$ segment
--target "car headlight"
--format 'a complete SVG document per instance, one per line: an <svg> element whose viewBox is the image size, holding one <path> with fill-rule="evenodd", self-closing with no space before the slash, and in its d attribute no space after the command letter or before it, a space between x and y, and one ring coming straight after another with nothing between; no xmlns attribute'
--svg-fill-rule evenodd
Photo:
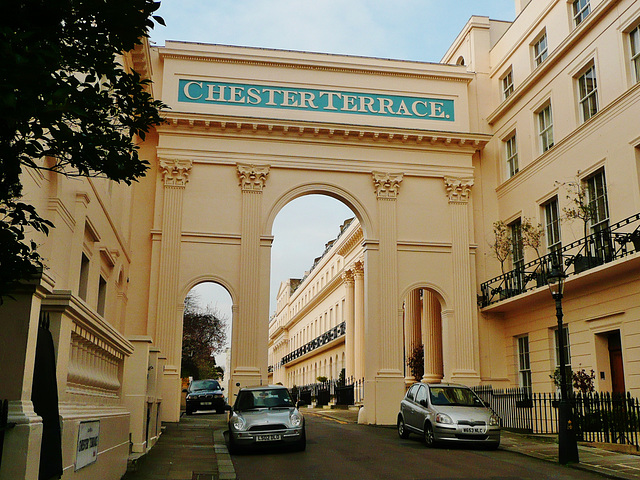
<svg viewBox="0 0 640 480"><path fill-rule="evenodd" d="M452 420L449 416L445 414L440 413L436 415L436 423L445 424L453 424Z"/></svg>
<svg viewBox="0 0 640 480"><path fill-rule="evenodd" d="M295 411L290 414L290 421L293 427L299 427L302 423L303 419L302 415L299 412Z"/></svg>
<svg viewBox="0 0 640 480"><path fill-rule="evenodd" d="M241 416L237 415L231 418L231 426L236 430L241 431L245 429L246 427L246 423L245 419Z"/></svg>
<svg viewBox="0 0 640 480"><path fill-rule="evenodd" d="M492 426L499 426L499 419L497 415L493 414L492 414L489 421L489 425Z"/></svg>

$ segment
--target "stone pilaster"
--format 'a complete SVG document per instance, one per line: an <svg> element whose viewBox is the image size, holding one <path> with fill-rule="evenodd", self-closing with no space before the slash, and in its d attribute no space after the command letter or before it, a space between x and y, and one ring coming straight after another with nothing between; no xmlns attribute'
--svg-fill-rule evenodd
<svg viewBox="0 0 640 480"><path fill-rule="evenodd" d="M260 254L260 220L262 204L262 194L270 168L265 166L237 164L237 173L242 194L240 261L240 287L237 314L237 323L234 327L234 346L232 372L233 389L238 382L243 386L250 384L257 384L261 381L260 356L262 354L256 346L261 344L260 334L261 330L259 322L265 320L260 318L260 276L259 267L261 263Z"/></svg>
<svg viewBox="0 0 640 480"><path fill-rule="evenodd" d="M180 250L183 210L183 200L184 192L193 163L189 160L161 159L158 163L164 186L163 193L162 234L160 253L160 261L158 274L159 280L157 300L158 305L155 334L156 343L167 357L167 363L174 366L180 364L180 347L181 339L177 338L176 327L178 298L177 281L180 265Z"/></svg>
<svg viewBox="0 0 640 480"><path fill-rule="evenodd" d="M455 364L451 374L454 379L469 383L479 380L477 354L477 329L475 323L476 314L475 295L472 281L471 270L470 248L469 203L473 179L469 178L454 178L446 177L444 181L451 212L452 240L452 264L454 323L455 357Z"/></svg>
<svg viewBox="0 0 640 480"><path fill-rule="evenodd" d="M349 377L354 376L355 372L354 351L355 332L354 331L355 326L354 307L354 285L355 283L353 271L347 269L342 276L343 281L345 285L345 296L344 317L346 325L345 352L345 377Z"/></svg>
<svg viewBox="0 0 640 480"><path fill-rule="evenodd" d="M380 338L387 339L381 346L380 362L378 374L387 375L402 375L402 325L397 322L398 294L397 275L398 271L397 252L397 223L396 200L404 174L396 174L373 172L373 180L377 198L379 221L380 243L380 268L380 316L381 322L379 330Z"/></svg>
<svg viewBox="0 0 640 480"><path fill-rule="evenodd" d="M423 382L441 382L443 375L442 338L441 306L439 301L434 293L428 290L423 290L422 307L422 341L424 345L424 371Z"/></svg>

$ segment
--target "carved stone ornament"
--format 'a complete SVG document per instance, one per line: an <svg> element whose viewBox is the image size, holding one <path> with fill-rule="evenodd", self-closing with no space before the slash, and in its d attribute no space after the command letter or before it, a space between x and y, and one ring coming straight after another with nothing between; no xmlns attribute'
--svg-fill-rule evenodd
<svg viewBox="0 0 640 480"><path fill-rule="evenodd" d="M398 194L400 184L404 175L399 173L395 174L376 172L372 173L377 196L377 197L383 199L395 199Z"/></svg>
<svg viewBox="0 0 640 480"><path fill-rule="evenodd" d="M165 186L179 186L183 187L186 185L192 166L192 162L189 160L167 159L160 159L159 166L161 172L163 176Z"/></svg>
<svg viewBox="0 0 640 480"><path fill-rule="evenodd" d="M238 164L237 167L237 173L239 178L242 191L261 192L264 188L268 174L270 169L269 166L262 166Z"/></svg>
<svg viewBox="0 0 640 480"><path fill-rule="evenodd" d="M354 282L354 274L352 270L345 270L342 275L342 279L345 284L353 284Z"/></svg>
<svg viewBox="0 0 640 480"><path fill-rule="evenodd" d="M445 177L444 179L446 191L449 198L449 202L463 203L467 203L469 200L471 188L474 184L473 178L459 178Z"/></svg>

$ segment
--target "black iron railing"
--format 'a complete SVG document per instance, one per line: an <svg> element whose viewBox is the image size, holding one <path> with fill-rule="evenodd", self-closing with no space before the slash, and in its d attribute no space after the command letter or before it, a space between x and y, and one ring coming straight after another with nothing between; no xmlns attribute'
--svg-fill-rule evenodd
<svg viewBox="0 0 640 480"><path fill-rule="evenodd" d="M481 294L478 300L479 305L483 307L521 294L548 284L547 278L554 260L562 263L566 274L570 276L578 274L595 267L611 262L640 251L640 214L636 214L588 236L564 246L558 250L541 257L520 267L510 271L481 284Z"/></svg>
<svg viewBox="0 0 640 480"><path fill-rule="evenodd" d="M0 464L1 466L2 458L5 432L15 426L15 423L8 422L8 400L2 400L0 403Z"/></svg>
<svg viewBox="0 0 640 480"><path fill-rule="evenodd" d="M356 379L351 376L344 380L334 379L301 386L294 386L291 390L291 394L295 401L300 400L304 401L307 405L322 406L327 405L332 402L338 405L354 405L363 401L364 397L364 379Z"/></svg>
<svg viewBox="0 0 640 480"><path fill-rule="evenodd" d="M342 323L332 328L326 332L288 354L281 358L280 365L284 365L328 343L346 334L346 323L342 321Z"/></svg>
<svg viewBox="0 0 640 480"><path fill-rule="evenodd" d="M573 411L577 438L582 441L627 444L634 445L638 451L640 444L640 402L629 394L619 395L606 392L571 395L570 402ZM546 434L558 434L558 404L561 397L556 393L529 393L522 388L506 389L494 389L490 386L478 386L473 389L483 401L488 402L489 406L500 419L501 426L505 429L527 433Z"/></svg>

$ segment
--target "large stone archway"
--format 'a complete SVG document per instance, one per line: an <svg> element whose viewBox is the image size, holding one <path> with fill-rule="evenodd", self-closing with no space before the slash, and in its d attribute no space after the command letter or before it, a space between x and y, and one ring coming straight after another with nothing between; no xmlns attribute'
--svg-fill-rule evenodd
<svg viewBox="0 0 640 480"><path fill-rule="evenodd" d="M363 357L359 359L365 377L365 406L360 419L368 423L394 424L397 404L404 391L402 298L408 287L426 279L442 288L451 300L445 312L454 331L448 379L472 384L479 382L477 350L465 348L477 333L472 270L474 249L471 196L474 166L488 137L471 133L466 88L471 77L462 67L168 42L166 47L154 50L157 68L153 80L162 87L161 99L173 108L167 112L168 123L158 128L157 163L153 165L155 200L152 216L151 267L147 331L166 358L163 399L165 420L178 419L180 334L183 294L193 279L215 274L234 294L230 396L237 387L266 382L269 308L269 279L273 220L282 207L299 196L317 193L333 196L352 208L362 226ZM461 341L472 331L472 339Z"/></svg>

